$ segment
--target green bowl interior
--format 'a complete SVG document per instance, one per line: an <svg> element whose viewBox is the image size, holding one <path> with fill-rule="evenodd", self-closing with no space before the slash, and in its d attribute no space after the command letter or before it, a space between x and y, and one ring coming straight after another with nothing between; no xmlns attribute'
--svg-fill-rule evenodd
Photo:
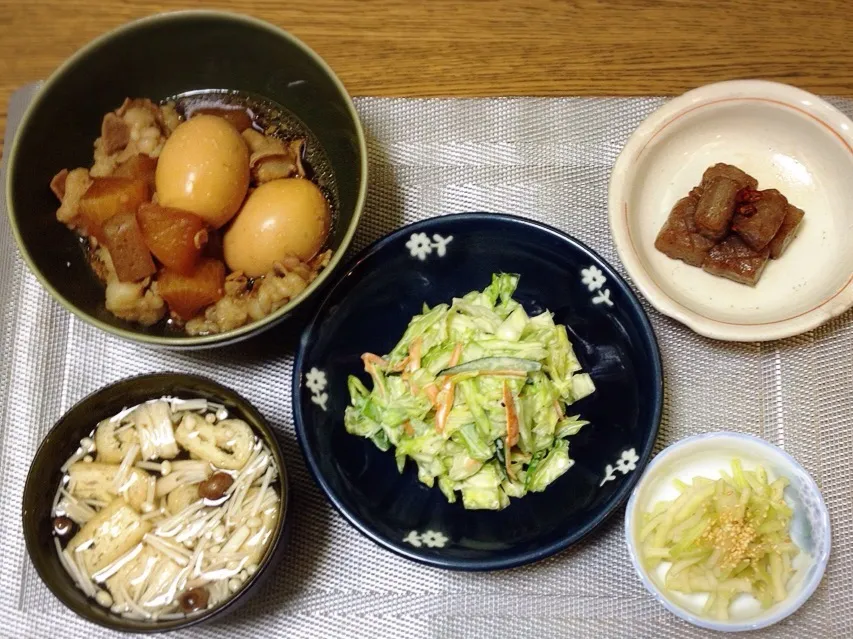
<svg viewBox="0 0 853 639"><path fill-rule="evenodd" d="M113 629L137 632L157 632L183 627L218 617L244 601L275 561L272 557L280 558L289 497L286 471L280 447L263 417L251 404L236 393L207 378L179 373L161 373L126 379L104 388L86 397L69 410L51 430L40 446L30 469L25 487L22 507L24 536L29 556L40 577L57 598L77 614L88 620ZM280 481L282 499L278 529L256 574L237 595L221 606L191 618L152 623L127 619L114 614L87 598L76 586L59 561L53 542L51 509L55 493L62 476L60 467L78 448L80 439L88 435L99 421L115 414L123 408L165 395L189 398L203 398L225 405L231 415L245 420L262 438L271 451L281 472Z"/></svg>
<svg viewBox="0 0 853 639"><path fill-rule="evenodd" d="M97 40L73 57L47 81L28 111L19 129L8 167L9 212L22 249L34 272L60 301L87 320L127 338L175 346L226 341L270 323L286 314L304 295L264 320L222 335L197 338L176 336L159 326L145 329L118 319L105 310L103 288L91 272L76 236L54 218L58 203L48 187L52 176L64 167L91 166L94 139L99 135L102 115L118 107L126 97L148 97L156 101L175 94L198 89L230 89L257 94L279 103L300 118L319 139L333 167L339 192L339 207L336 224L329 244L339 258L351 238L364 199L366 166L363 134L351 101L340 83L321 59L295 38L272 26L249 18L214 12L188 12L165 15L133 23ZM314 290L338 262L334 261L308 291Z"/></svg>

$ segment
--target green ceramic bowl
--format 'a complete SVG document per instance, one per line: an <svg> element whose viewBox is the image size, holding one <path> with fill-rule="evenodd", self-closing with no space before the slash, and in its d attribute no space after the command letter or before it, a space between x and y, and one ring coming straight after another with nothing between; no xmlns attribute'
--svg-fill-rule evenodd
<svg viewBox="0 0 853 639"><path fill-rule="evenodd" d="M213 620L231 612L246 602L270 575L284 554L288 524L289 484L281 449L272 430L263 417L248 401L233 391L205 377L180 373L157 373L124 379L91 394L72 407L53 427L38 449L27 478L23 499L23 532L28 553L41 579L61 602L83 618L114 630L142 633L161 632L185 627ZM154 622L131 620L112 613L86 597L78 588L60 563L53 541L51 509L55 493L62 476L60 466L77 450L81 438L88 436L98 422L115 414L123 408L164 396L191 398L204 398L224 405L231 415L247 422L263 440L273 455L280 473L279 484L281 495L279 524L258 570L237 594L218 607L188 618Z"/></svg>
<svg viewBox="0 0 853 639"><path fill-rule="evenodd" d="M8 157L6 193L11 226L24 259L43 285L59 302L82 319L118 337L170 348L196 348L224 344L249 336L276 324L309 298L337 268L353 236L363 207L367 181L366 145L362 127L349 95L328 65L301 41L273 25L245 16L212 11L191 11L164 14L131 23L95 40L72 56L48 79L25 114ZM334 252L331 263L301 295L264 319L223 334L193 337L175 333L159 325L148 329L120 320L105 310L103 287L91 272L75 235L54 218L58 203L48 187L51 177L64 167L91 166L93 142L99 134L102 115L118 107L126 97L147 97L158 100L190 90L228 89L247 92L272 100L295 114L314 133L325 151L336 179L340 203L329 243Z"/></svg>

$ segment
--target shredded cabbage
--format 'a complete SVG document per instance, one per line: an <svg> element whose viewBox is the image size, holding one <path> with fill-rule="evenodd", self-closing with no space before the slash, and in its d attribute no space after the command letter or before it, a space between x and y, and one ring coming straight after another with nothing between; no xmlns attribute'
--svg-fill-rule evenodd
<svg viewBox="0 0 853 639"><path fill-rule="evenodd" d="M419 480L432 488L435 484L452 504L460 491L464 508L500 510L531 491L539 493L572 467L567 438L589 423L578 415L566 416L566 407L596 390L592 378L582 371L564 326L556 325L549 311L529 318L523 307L512 298L518 284L518 275L495 274L487 288L423 311L412 319L398 344L384 358L367 352L361 357L373 384L370 390L359 377L349 376L348 385L351 401L344 414L347 432L369 439L384 452L394 447L398 470L403 473L407 458L416 462Z"/></svg>

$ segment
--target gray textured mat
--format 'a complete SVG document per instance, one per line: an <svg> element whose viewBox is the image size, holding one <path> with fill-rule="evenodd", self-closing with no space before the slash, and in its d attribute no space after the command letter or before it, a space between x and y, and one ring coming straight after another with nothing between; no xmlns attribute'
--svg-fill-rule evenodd
<svg viewBox="0 0 853 639"><path fill-rule="evenodd" d="M70 316L41 289L16 252L5 214L0 219L0 511L6 515L0 522L0 637L56 637L79 639L111 636L67 612L41 583L28 561L21 534L20 503L26 472L39 441L63 411L90 391L127 375L168 369L201 372L243 392L282 432L293 483L293 535L288 556L264 590L249 605L224 622L177 635L189 637L404 637L461 639L491 637L710 637L670 615L647 594L633 572L623 541L621 515L610 520L592 540L534 566L493 574L462 574L421 567L381 550L352 529L325 501L306 472L295 441L290 410L291 355L286 326L239 346L202 353L183 354L149 350L110 338ZM485 210L515 213L544 221L577 236L619 267L606 222L606 192L610 168L630 132L663 101L659 99L533 99L424 100L364 98L356 101L370 138L372 182L364 222L357 235L356 249L404 223L451 212ZM651 312L664 357L668 391L658 449L687 435L723 428L761 435L796 456L819 482L831 512L834 546L827 575L812 599L792 618L764 632L765 636L797 638L849 635L853 620L853 339L851 312L804 336L767 344L723 344L701 338L673 321ZM35 88L30 85L12 96L5 149ZM833 100L838 107L853 116L853 101Z"/></svg>

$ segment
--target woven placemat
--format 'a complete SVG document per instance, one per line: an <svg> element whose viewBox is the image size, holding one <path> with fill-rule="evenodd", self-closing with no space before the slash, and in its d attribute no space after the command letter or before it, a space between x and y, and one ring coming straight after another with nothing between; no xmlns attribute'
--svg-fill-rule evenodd
<svg viewBox="0 0 853 639"><path fill-rule="evenodd" d="M271 580L250 604L225 621L178 634L187 637L335 637L480 639L486 637L638 637L675 638L710 636L669 614L646 593L631 567L623 539L621 513L577 547L529 567L489 574L463 574L422 567L382 550L356 532L327 503L307 473L295 442L290 397L293 327L283 326L241 345L206 352L180 353L153 350L116 340L78 321L51 299L26 268L16 251L5 214L0 217L0 512L7 514L0 521L0 636L87 639L112 635L73 616L48 592L34 572L23 546L20 512L24 480L37 445L60 415L85 394L128 375L161 370L193 371L210 376L246 395L281 432L293 486L293 534L287 556ZM515 213L551 224L586 242L621 270L608 230L606 204L609 172L628 135L664 99L476 99L428 100L363 98L356 101L370 140L371 181L365 215L355 241L356 250L405 223L453 212L479 210ZM759 635L796 638L850 635L853 624L853 419L853 314L849 313L806 335L770 344L724 344L703 338L648 308L662 348L667 385L664 414L657 450L688 435L726 428L762 436L796 456L821 486L832 516L834 546L826 578L809 602L794 616ZM12 96L5 149L37 86L28 86ZM834 104L853 117L853 101L833 100Z"/></svg>

